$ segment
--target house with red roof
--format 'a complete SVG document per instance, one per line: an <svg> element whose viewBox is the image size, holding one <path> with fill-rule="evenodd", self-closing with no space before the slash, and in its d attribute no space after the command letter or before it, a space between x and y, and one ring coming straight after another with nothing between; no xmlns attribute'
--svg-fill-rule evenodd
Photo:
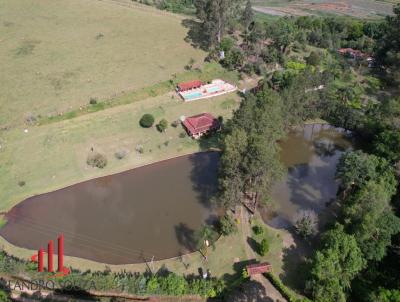
<svg viewBox="0 0 400 302"><path fill-rule="evenodd" d="M203 113L197 115L185 118L182 123L184 127L192 138L198 139L203 135L210 132L219 130L221 125L219 121L215 117L208 113Z"/></svg>
<svg viewBox="0 0 400 302"><path fill-rule="evenodd" d="M204 84L199 80L192 80L194 81L183 82L178 84L177 87L178 92L181 92L190 90L198 88L199 88Z"/></svg>

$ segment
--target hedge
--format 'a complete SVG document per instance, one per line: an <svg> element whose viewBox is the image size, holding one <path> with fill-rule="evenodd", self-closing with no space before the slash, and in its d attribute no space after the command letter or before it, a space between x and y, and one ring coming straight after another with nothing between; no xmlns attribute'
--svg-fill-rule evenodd
<svg viewBox="0 0 400 302"><path fill-rule="evenodd" d="M285 286L282 282L279 277L276 276L271 273L265 273L264 275L274 286L282 295L282 296L290 302L310 302L312 301L307 298L298 298L292 290Z"/></svg>

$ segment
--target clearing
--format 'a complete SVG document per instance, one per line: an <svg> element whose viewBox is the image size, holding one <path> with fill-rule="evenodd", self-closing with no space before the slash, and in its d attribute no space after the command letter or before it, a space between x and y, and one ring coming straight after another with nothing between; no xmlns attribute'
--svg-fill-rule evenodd
<svg viewBox="0 0 400 302"><path fill-rule="evenodd" d="M24 1L5 0L0 2L0 63L2 71L0 75L0 105L1 109L0 128L21 125L28 120L33 120L39 116L55 115L78 108L89 103L90 98L104 99L170 79L172 74L181 72L192 57L196 63L202 63L206 53L194 48L184 40L189 30L182 25L183 17L161 11L125 0L115 1L76 0L62 1L58 0Z"/></svg>
<svg viewBox="0 0 400 302"><path fill-rule="evenodd" d="M296 16L313 15L324 15L329 14L349 16L359 18L376 18L392 14L393 4L395 3L399 3L399 0L384 1L366 0L298 0L294 1L288 0L252 0L254 10L260 13L264 13L269 15L280 16L292 15Z"/></svg>

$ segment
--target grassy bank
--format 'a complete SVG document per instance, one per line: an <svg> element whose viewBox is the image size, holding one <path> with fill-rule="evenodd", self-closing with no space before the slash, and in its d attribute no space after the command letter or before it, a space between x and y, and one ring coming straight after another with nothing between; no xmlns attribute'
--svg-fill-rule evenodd
<svg viewBox="0 0 400 302"><path fill-rule="evenodd" d="M170 79L172 74L183 72L191 57L200 65L206 54L202 51L191 46L185 39L188 29L181 23L186 17L174 15L128 1L100 1L86 0L56 1L46 0L38 2L33 0L21 1L5 0L0 3L0 34L1 38L0 63L2 70L0 77L0 105L1 109L0 127L20 125L27 119L38 116L47 117L71 111L89 103L90 98L103 99L119 95L124 91L136 90Z"/></svg>
<svg viewBox="0 0 400 302"><path fill-rule="evenodd" d="M143 113L152 113L155 117L157 122L164 117L170 123L178 119L183 115L188 116L204 112L208 112L228 118L241 100L235 93L210 99L186 103L182 102L173 92L142 101L116 107L72 119L37 127L30 127L26 133L23 129L14 128L2 133L0 155L0 165L1 169L0 178L3 188L0 193L0 211L5 211L26 197L50 191L85 180L118 172L161 160L202 150L207 147L189 138L180 125L175 128L170 125L164 134L159 132L154 128L144 129L139 126L139 120ZM104 169L92 168L86 165L86 160L91 148L107 156L108 164ZM128 154L122 159L117 159L115 153L121 150Z"/></svg>
<svg viewBox="0 0 400 302"><path fill-rule="evenodd" d="M165 94L175 89L177 83L190 80L199 79L204 82L208 82L216 78L222 78L233 83L237 83L238 79L238 76L236 72L230 72L224 69L218 63L206 63L201 69L199 68L178 74L174 74L170 80L163 81L140 89L125 93L110 99L100 100L93 98L94 104L87 104L61 114L53 115L45 117L39 117L37 121L39 125L48 124L78 117L87 114L103 110L117 106L128 104Z"/></svg>

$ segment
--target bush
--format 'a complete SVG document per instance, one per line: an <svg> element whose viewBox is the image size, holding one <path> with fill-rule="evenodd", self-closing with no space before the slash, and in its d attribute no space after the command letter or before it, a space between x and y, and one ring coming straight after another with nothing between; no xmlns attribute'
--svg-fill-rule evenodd
<svg viewBox="0 0 400 302"><path fill-rule="evenodd" d="M316 234L317 230L318 223L318 219L317 214L313 211L300 211L295 217L295 230L298 235L304 238L309 237Z"/></svg>
<svg viewBox="0 0 400 302"><path fill-rule="evenodd" d="M21 188L22 187L26 184L26 182L22 180L23 181L19 181L18 184Z"/></svg>
<svg viewBox="0 0 400 302"><path fill-rule="evenodd" d="M148 114L144 114L140 120L139 123L142 127L147 128L149 128L153 126L155 120L153 116L154 115Z"/></svg>
<svg viewBox="0 0 400 302"><path fill-rule="evenodd" d="M176 120L172 122L171 125L172 127L177 128L179 126L180 122L179 120Z"/></svg>
<svg viewBox="0 0 400 302"><path fill-rule="evenodd" d="M93 105L97 104L97 99L92 97L91 97L89 102L92 106Z"/></svg>
<svg viewBox="0 0 400 302"><path fill-rule="evenodd" d="M256 235L260 235L263 234L264 231L262 227L258 225L254 225L252 229L253 231Z"/></svg>
<svg viewBox="0 0 400 302"><path fill-rule="evenodd" d="M120 160L124 158L127 154L127 151L123 149L122 149L120 150L119 150L114 154L116 158Z"/></svg>
<svg viewBox="0 0 400 302"><path fill-rule="evenodd" d="M314 51L312 51L309 56L305 59L307 63L308 64L314 66L318 66L320 64L321 58L320 54Z"/></svg>
<svg viewBox="0 0 400 302"><path fill-rule="evenodd" d="M259 245L259 253L261 256L265 256L268 253L269 249L269 244L267 240L266 239L262 239L261 243Z"/></svg>
<svg viewBox="0 0 400 302"><path fill-rule="evenodd" d="M237 227L234 220L227 214L225 214L219 221L219 229L221 234L225 236L227 236L229 235L237 232Z"/></svg>
<svg viewBox="0 0 400 302"><path fill-rule="evenodd" d="M89 166L96 167L101 169L104 168L107 164L107 159L103 154L97 153L90 153L87 159L87 163Z"/></svg>
<svg viewBox="0 0 400 302"><path fill-rule="evenodd" d="M294 293L288 288L284 285L280 279L271 273L267 273L263 275L268 278L273 285L281 294L287 301L292 302L311 302L308 298L298 299Z"/></svg>
<svg viewBox="0 0 400 302"><path fill-rule="evenodd" d="M157 126L158 131L163 132L165 132L166 128L167 130L168 125L168 121L166 119L162 119Z"/></svg>

